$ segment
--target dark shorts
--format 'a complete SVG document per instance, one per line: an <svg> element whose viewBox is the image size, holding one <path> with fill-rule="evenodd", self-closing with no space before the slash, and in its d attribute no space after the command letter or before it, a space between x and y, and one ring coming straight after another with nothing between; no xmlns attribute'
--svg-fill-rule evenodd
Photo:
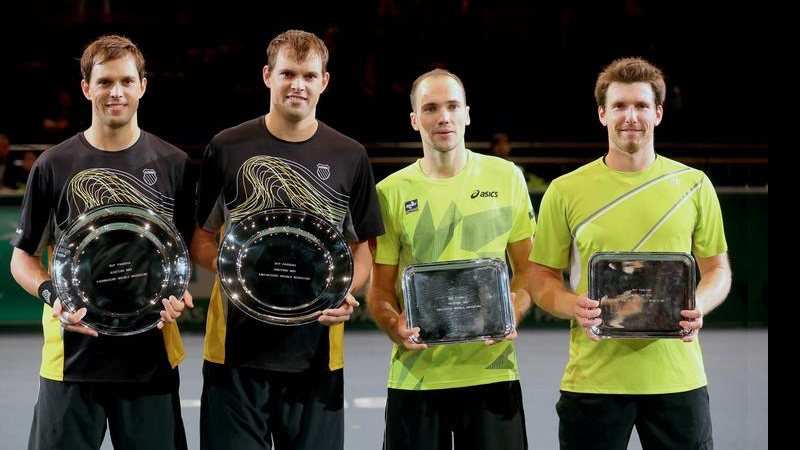
<svg viewBox="0 0 800 450"><path fill-rule="evenodd" d="M185 450L187 446L177 387L177 369L175 383L120 383L64 382L40 378L40 387L28 444L29 450L95 450L100 448L107 429L115 450Z"/></svg>
<svg viewBox="0 0 800 450"><path fill-rule="evenodd" d="M559 437L561 449L626 450L632 430L635 426L644 450L712 450L713 446L708 391L704 387L690 391L667 394L643 395L589 394L562 391L556 407L559 418Z"/></svg>
<svg viewBox="0 0 800 450"><path fill-rule="evenodd" d="M386 429L384 437L384 450L394 450L422 449L429 450L485 450L490 449L521 450L528 449L520 381L512 381L460 388L419 391L411 390L389 389L386 408Z"/></svg>
<svg viewBox="0 0 800 450"><path fill-rule="evenodd" d="M234 367L205 361L203 368L204 383L201 402L201 450L271 450L273 443L279 450L342 450L344 446L343 385L343 370L294 373L277 372Z"/></svg>

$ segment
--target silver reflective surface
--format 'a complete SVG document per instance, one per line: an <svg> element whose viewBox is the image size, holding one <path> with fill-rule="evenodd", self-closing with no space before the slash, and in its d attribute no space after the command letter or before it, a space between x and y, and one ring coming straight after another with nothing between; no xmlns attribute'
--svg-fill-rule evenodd
<svg viewBox="0 0 800 450"><path fill-rule="evenodd" d="M275 208L252 214L230 228L225 234L219 249L217 263L222 289L233 304L252 317L267 323L279 325L299 325L315 321L325 309L336 307L344 300L352 283L353 263L350 247L334 226L323 218L309 212L290 208Z"/></svg>
<svg viewBox="0 0 800 450"><path fill-rule="evenodd" d="M596 334L604 338L679 338L687 334L679 325L679 321L683 320L680 311L686 309L695 309L695 260L691 255L684 253L662 252L601 252L593 255L589 262L589 297L600 302L602 324L592 328Z"/></svg>
<svg viewBox="0 0 800 450"><path fill-rule="evenodd" d="M51 273L55 289L66 310L74 312L83 307L88 309L82 323L106 335L129 335L143 332L155 327L161 318L160 313L164 308L161 300L172 295L181 299L188 284L191 270L187 248L174 225L150 209L132 205L109 205L93 209L78 217L64 233L55 247Z"/></svg>
<svg viewBox="0 0 800 450"><path fill-rule="evenodd" d="M419 338L414 339L417 343L436 344L502 338L512 332L515 325L510 299L510 291L507 267L504 261L496 258L475 259L411 265L404 269L402 281L408 328L420 327Z"/></svg>

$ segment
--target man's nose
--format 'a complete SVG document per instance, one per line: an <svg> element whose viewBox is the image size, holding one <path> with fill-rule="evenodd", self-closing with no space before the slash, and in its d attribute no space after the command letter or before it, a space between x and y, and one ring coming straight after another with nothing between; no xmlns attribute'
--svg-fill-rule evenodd
<svg viewBox="0 0 800 450"><path fill-rule="evenodd" d="M634 105L631 105L626 109L625 114L625 118L626 122L633 123L639 122L638 121L638 119L636 109Z"/></svg>
<svg viewBox="0 0 800 450"><path fill-rule="evenodd" d="M118 98L123 96L123 89L121 85L122 84L116 83L112 86L110 93L111 96L114 97Z"/></svg>
<svg viewBox="0 0 800 450"><path fill-rule="evenodd" d="M292 89L297 90L303 90L304 88L304 81L302 77L297 77L295 78L294 78L291 84Z"/></svg>

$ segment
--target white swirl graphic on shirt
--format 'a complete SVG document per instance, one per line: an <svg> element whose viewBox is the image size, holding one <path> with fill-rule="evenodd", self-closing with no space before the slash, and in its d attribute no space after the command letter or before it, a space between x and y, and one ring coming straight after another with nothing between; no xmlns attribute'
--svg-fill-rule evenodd
<svg viewBox="0 0 800 450"><path fill-rule="evenodd" d="M139 179L125 172L108 168L94 168L81 171L70 180L69 191L70 217L75 217L97 206L112 204L129 204L138 205L152 210L168 220L172 220L174 199L165 195L149 186Z"/></svg>
<svg viewBox="0 0 800 450"><path fill-rule="evenodd" d="M238 192L231 204L236 203L239 196L243 196L244 200L230 212L231 221L235 223L252 214L269 208L282 207L291 207L306 210L326 218L334 223L342 223L348 211L348 196L341 194L318 180L313 173L299 163L286 159L269 156L256 156L247 160L242 166L237 177L242 192Z"/></svg>

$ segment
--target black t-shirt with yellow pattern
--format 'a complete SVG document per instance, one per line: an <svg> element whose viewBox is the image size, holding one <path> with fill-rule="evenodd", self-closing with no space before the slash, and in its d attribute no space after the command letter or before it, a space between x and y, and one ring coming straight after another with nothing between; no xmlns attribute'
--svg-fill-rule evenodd
<svg viewBox="0 0 800 450"><path fill-rule="evenodd" d="M287 142L273 136L266 128L264 115L219 133L208 146L204 157L198 194L198 222L205 230L216 233L224 226L230 227L249 215L272 207L290 207L312 212L327 219L341 231L348 242L363 241L381 234L383 227L376 196L374 179L365 149L361 144L320 122L317 130L310 139L300 142ZM300 326L271 326L250 317L224 299L217 280L211 296L205 340L205 360L217 363L227 363L259 369L296 372L311 368L332 370L342 367L342 326L325 327L316 322Z"/></svg>
<svg viewBox="0 0 800 450"><path fill-rule="evenodd" d="M36 161L29 178L16 232L10 241L12 245L32 255L38 255L54 244L74 220L83 213L98 206L114 204L132 204L148 207L176 224L185 240L190 237L193 229L195 181L187 155L176 147L143 130L136 143L127 149L115 152L102 151L89 144L81 132L44 152ZM172 376L172 370L184 356L179 334L176 325L168 325L162 330L155 329L133 336L100 336L95 338L72 332L62 332L58 319L51 317L49 306L44 305L43 324L45 338L41 375L48 379L69 381L128 382L158 381Z"/></svg>

